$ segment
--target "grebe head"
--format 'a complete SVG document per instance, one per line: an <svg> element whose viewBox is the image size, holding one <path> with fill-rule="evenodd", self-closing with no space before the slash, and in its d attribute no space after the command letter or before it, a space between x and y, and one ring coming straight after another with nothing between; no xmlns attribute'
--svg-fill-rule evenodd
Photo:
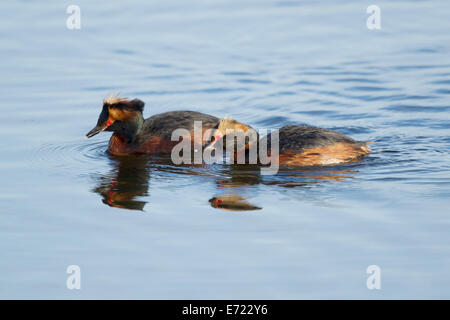
<svg viewBox="0 0 450 320"><path fill-rule="evenodd" d="M220 120L216 129L213 130L211 136L211 143L205 148L216 148L218 143L227 136L240 136L240 135L249 137L250 140L244 142L246 148L251 141L253 143L252 134L254 134L253 138L257 140L257 134L255 130L249 126L243 123L237 121L233 119L227 117ZM230 142L233 143L233 141Z"/></svg>
<svg viewBox="0 0 450 320"><path fill-rule="evenodd" d="M142 126L143 122L143 118L142 114L144 107L144 102L138 99L135 99L130 101L117 95L110 95L103 100L103 107L98 119L97 124L93 129L86 134L86 137L89 138L103 131L114 131L131 140L136 134Z"/></svg>

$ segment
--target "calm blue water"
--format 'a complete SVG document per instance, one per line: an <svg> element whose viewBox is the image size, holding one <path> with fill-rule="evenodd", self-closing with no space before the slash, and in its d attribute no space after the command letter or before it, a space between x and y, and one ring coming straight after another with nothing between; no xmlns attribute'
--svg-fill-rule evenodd
<svg viewBox="0 0 450 320"><path fill-rule="evenodd" d="M260 1L120 1L3 1L0 5L1 134L0 182L0 298L288 298L450 298L450 26L448 1ZM227 115L256 127L276 128L289 123L303 123L334 129L359 140L372 140L373 153L363 161L342 166L280 171L277 176L261 176L255 168L220 166L208 168L177 167L158 157L121 159L105 154L109 134L104 133L86 141L84 135L96 123L103 96L115 92L146 101L145 117L170 110L191 109L222 117ZM210 198L238 195L261 210L227 211L211 207ZM81 6L81 30L66 29L66 7L72 3ZM366 7L374 3L381 7L381 30L366 29ZM81 267L81 290L66 289L66 267L75 264ZM381 269L381 290L366 289L366 267L377 264Z"/></svg>

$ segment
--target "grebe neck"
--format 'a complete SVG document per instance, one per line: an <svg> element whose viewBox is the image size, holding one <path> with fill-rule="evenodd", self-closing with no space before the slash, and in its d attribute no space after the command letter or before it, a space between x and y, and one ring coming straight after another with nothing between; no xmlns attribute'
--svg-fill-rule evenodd
<svg viewBox="0 0 450 320"><path fill-rule="evenodd" d="M138 112L132 119L128 119L125 121L116 122L114 128L114 134L121 136L126 139L129 144L137 140L136 139L143 131L144 117L143 119L142 113Z"/></svg>

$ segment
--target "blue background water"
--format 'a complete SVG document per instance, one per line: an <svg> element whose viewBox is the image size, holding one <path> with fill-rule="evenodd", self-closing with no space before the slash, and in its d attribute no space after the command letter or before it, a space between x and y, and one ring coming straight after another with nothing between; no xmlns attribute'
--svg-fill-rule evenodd
<svg viewBox="0 0 450 320"><path fill-rule="evenodd" d="M0 298L450 298L450 155L450 38L449 1L233 1L76 1L3 1L0 5L1 124L0 129ZM373 153L363 161L339 167L281 171L277 177L261 177L250 169L233 170L225 166L206 169L172 166L153 158L128 166L106 154L108 133L86 141L83 136L95 124L104 95L117 91L130 98L138 97L146 102L145 116L176 109L190 109L221 116L228 115L255 127L276 128L289 123L304 123L334 129L360 140L373 140ZM111 207L102 202L102 191L119 177L121 170L126 172L122 187L136 196L130 202L143 204L143 212ZM236 193L263 209L255 211L226 211L210 207L209 198ZM66 289L66 267L73 264L81 266L81 291ZM366 289L366 267L373 264L381 267L382 290ZM381 30L366 29L366 8L373 3L381 6ZM74 3L81 7L81 30L66 29L66 7Z"/></svg>

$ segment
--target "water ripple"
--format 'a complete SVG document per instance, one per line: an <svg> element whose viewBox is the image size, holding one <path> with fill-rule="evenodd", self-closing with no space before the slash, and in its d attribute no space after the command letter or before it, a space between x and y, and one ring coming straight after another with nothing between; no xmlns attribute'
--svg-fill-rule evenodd
<svg viewBox="0 0 450 320"><path fill-rule="evenodd" d="M42 145L34 151L34 158L38 163L34 164L38 166L47 165L63 168L72 169L80 165L92 164L92 161L97 161L102 164L107 158L107 141L82 141L80 142L76 142L60 144L46 144Z"/></svg>

